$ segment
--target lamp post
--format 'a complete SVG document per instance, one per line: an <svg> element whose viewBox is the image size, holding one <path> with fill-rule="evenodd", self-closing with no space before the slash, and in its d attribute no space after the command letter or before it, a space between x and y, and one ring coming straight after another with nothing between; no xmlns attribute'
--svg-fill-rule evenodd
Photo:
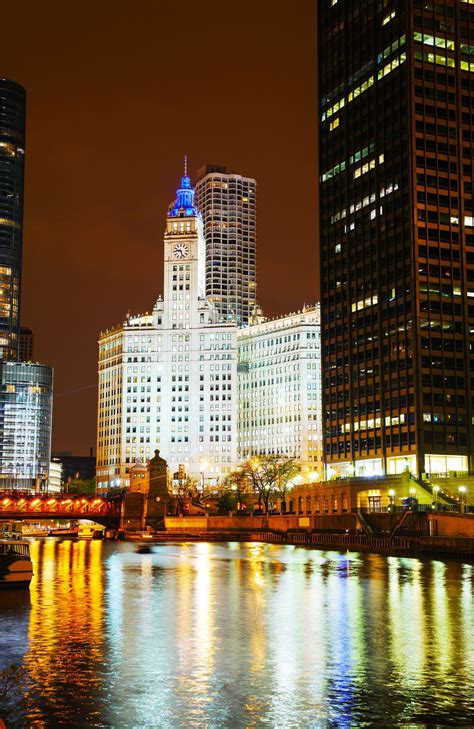
<svg viewBox="0 0 474 729"><path fill-rule="evenodd" d="M395 491L392 489L391 488L388 492L389 500L389 510L392 512L394 508Z"/></svg>
<svg viewBox="0 0 474 729"><path fill-rule="evenodd" d="M433 490L434 503L433 505L435 510L437 510L439 505L439 494L440 488L438 485L434 485L432 490Z"/></svg>
<svg viewBox="0 0 474 729"><path fill-rule="evenodd" d="M459 486L458 491L459 492L460 506L461 513L465 513L466 493L466 487L464 486Z"/></svg>
<svg viewBox="0 0 474 729"><path fill-rule="evenodd" d="M201 466L201 487L202 495L204 494L205 486L205 470L206 472L208 466L208 462L205 460L201 460L200 464Z"/></svg>

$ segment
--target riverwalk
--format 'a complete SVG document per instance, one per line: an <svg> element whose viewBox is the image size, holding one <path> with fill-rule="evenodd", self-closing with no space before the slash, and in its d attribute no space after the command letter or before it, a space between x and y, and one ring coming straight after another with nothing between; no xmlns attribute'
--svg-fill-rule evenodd
<svg viewBox="0 0 474 729"><path fill-rule="evenodd" d="M418 514L415 521L404 520L405 533L396 533L396 524L390 531L376 532L374 520L360 522L357 518L351 522L352 530L332 529L323 530L315 528L315 523L307 517L287 516L229 517L166 517L164 530L154 534L139 532L126 534L129 539L146 539L155 542L175 542L196 541L219 542L226 541L249 542L261 542L354 551L401 555L406 554L448 555L474 559L474 531L474 517L462 515L439 516ZM379 523L386 528L386 519ZM364 528L373 532L364 534ZM331 525L337 524L332 518Z"/></svg>

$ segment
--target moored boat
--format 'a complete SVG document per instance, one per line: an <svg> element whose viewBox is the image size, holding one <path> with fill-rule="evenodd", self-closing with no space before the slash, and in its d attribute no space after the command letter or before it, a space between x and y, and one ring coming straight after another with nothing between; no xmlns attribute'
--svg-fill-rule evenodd
<svg viewBox="0 0 474 729"><path fill-rule="evenodd" d="M28 587L33 575L33 569L30 554L30 545L28 541L18 540L9 540L0 540L0 587Z"/></svg>
<svg viewBox="0 0 474 729"><path fill-rule="evenodd" d="M78 538L82 539L102 539L104 535L104 528L100 526L93 522L86 521L79 524Z"/></svg>
<svg viewBox="0 0 474 729"><path fill-rule="evenodd" d="M24 524L22 530L21 534L22 538L37 537L43 537L48 536L49 532L49 528L45 525L35 524Z"/></svg>
<svg viewBox="0 0 474 729"><path fill-rule="evenodd" d="M63 527L51 528L48 533L48 536L59 537L78 537L79 527L77 526L71 526L69 527Z"/></svg>

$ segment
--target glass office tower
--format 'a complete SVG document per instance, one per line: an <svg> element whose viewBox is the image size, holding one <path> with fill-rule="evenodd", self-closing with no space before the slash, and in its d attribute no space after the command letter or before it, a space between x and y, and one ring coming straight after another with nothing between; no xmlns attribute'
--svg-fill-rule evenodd
<svg viewBox="0 0 474 729"><path fill-rule="evenodd" d="M381 0L318 0L319 108L322 347L324 450L329 473L342 475L411 472L417 475L472 471L473 412L471 371L474 367L474 221L472 189L472 168L474 129L474 5L471 1Z"/></svg>
<svg viewBox="0 0 474 729"><path fill-rule="evenodd" d="M51 367L38 364L14 362L0 362L0 489L10 488L43 490L46 486L48 477L51 447L52 393L53 375Z"/></svg>
<svg viewBox="0 0 474 729"><path fill-rule="evenodd" d="M0 488L34 488L38 490L46 488L48 477L51 443L53 369L49 366L18 361L23 357L32 359L32 334L30 330L20 328L21 274L22 264L24 176L26 93L22 86L15 82L0 77Z"/></svg>
<svg viewBox="0 0 474 729"><path fill-rule="evenodd" d="M26 97L25 90L18 84L12 81L0 78L0 359L13 360L18 359L18 346L20 323L20 301L23 225L24 158L25 150L25 119Z"/></svg>

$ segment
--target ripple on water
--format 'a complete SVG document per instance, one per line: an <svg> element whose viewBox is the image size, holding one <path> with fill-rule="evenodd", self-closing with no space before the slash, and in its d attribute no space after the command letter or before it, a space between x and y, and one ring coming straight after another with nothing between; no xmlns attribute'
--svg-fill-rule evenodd
<svg viewBox="0 0 474 729"><path fill-rule="evenodd" d="M24 665L28 678L27 709L31 726L151 727L327 727L423 725L474 726L472 566L459 563L312 550L265 544L177 544L154 547L151 554L136 554L133 545L66 541L36 541L32 546L36 574L29 594L0 595L0 665Z"/></svg>

